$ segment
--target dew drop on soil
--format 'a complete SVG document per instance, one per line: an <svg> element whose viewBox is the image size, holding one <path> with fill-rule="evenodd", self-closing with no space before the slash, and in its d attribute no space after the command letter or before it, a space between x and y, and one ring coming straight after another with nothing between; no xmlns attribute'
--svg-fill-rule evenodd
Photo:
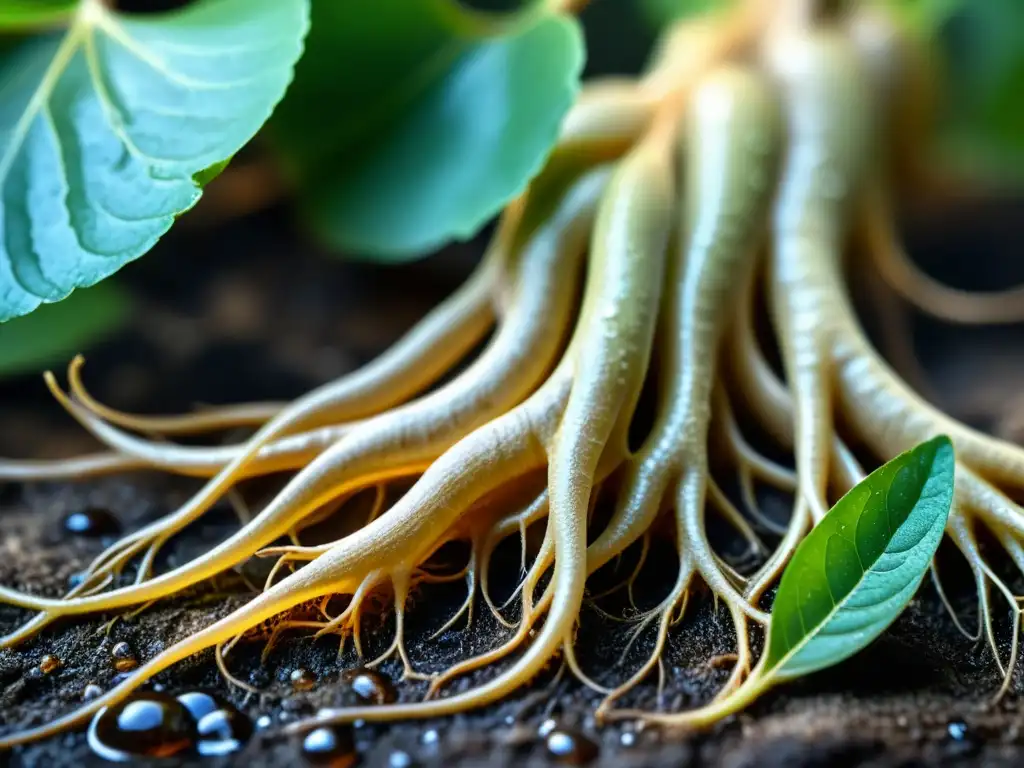
<svg viewBox="0 0 1024 768"><path fill-rule="evenodd" d="M556 729L557 725L556 721L550 718L545 720L538 726L537 733L543 739Z"/></svg>
<svg viewBox="0 0 1024 768"><path fill-rule="evenodd" d="M189 750L194 743L196 734L195 724L185 707L173 697L161 693L143 692L135 694L113 707L101 709L93 719L88 732L88 742L93 751L103 759L125 763L138 756L167 757Z"/></svg>
<svg viewBox="0 0 1024 768"><path fill-rule="evenodd" d="M253 725L246 716L232 707L227 706L205 714L198 722L197 727L198 736L197 749L200 754L206 756L222 756L238 751L253 734Z"/></svg>
<svg viewBox="0 0 1024 768"><path fill-rule="evenodd" d="M598 745L581 733L565 729L560 729L549 732L546 741L546 747L549 756L559 762L572 765L585 765L597 757L599 750Z"/></svg>
<svg viewBox="0 0 1024 768"><path fill-rule="evenodd" d="M421 734L421 742L426 745L436 745L439 740L439 732L435 729L428 729Z"/></svg>
<svg viewBox="0 0 1024 768"><path fill-rule="evenodd" d="M82 536L97 537L117 534L121 527L116 517L106 509L95 507L91 507L69 514L64 521L64 527L68 532Z"/></svg>
<svg viewBox="0 0 1024 768"><path fill-rule="evenodd" d="M354 669L345 673L343 679L360 699L368 703L379 705L394 703L398 697L397 690L389 678L382 674L373 670L363 669Z"/></svg>
<svg viewBox="0 0 1024 768"><path fill-rule="evenodd" d="M40 660L39 665L39 669L44 675L48 675L56 671L61 665L61 661L57 656L50 654L45 654Z"/></svg>
<svg viewBox="0 0 1024 768"><path fill-rule="evenodd" d="M304 668L297 668L291 672L289 679L294 690L299 691L309 691L316 685L317 679L315 675L310 671Z"/></svg>
<svg viewBox="0 0 1024 768"><path fill-rule="evenodd" d="M199 722L204 716L221 708L220 702L211 695L202 691L190 691L176 697L178 701L182 704L196 722Z"/></svg>
<svg viewBox="0 0 1024 768"><path fill-rule="evenodd" d="M258 717L255 724L258 729L262 730L270 727L272 723L272 718L268 715L265 714Z"/></svg>
<svg viewBox="0 0 1024 768"><path fill-rule="evenodd" d="M128 643L123 641L115 644L111 650L111 656L114 668L119 672L126 672L130 671L136 667L138 662L131 648Z"/></svg>
<svg viewBox="0 0 1024 768"><path fill-rule="evenodd" d="M82 701L89 701L103 694L104 690L98 685L94 683L88 683L84 688L82 692Z"/></svg>
<svg viewBox="0 0 1024 768"><path fill-rule="evenodd" d="M947 726L947 731L951 739L955 741L964 741L968 735L968 727L966 723L962 721L951 721Z"/></svg>
<svg viewBox="0 0 1024 768"><path fill-rule="evenodd" d="M311 731L305 736L302 746L302 753L307 762L316 765L328 766L332 768L347 768L356 764L358 757L355 747L351 729L337 727L325 726Z"/></svg>
<svg viewBox="0 0 1024 768"><path fill-rule="evenodd" d="M397 750L390 753L388 760L388 768L411 768L413 765L413 761L410 755L406 752L399 750Z"/></svg>

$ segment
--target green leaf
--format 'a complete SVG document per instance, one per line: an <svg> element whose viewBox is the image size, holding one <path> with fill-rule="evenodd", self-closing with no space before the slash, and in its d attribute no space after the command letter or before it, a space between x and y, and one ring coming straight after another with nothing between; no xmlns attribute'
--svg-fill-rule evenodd
<svg viewBox="0 0 1024 768"><path fill-rule="evenodd" d="M479 17L456 11L452 0L376 0L372 14L357 3L313 0L313 26L294 86L271 122L272 135L290 173L300 183L305 214L325 240L336 247L389 260L410 258L454 238L468 238L524 188L541 167L556 139L561 121L576 97L584 55L582 37L576 20L529 9L506 24L481 22Z"/></svg>
<svg viewBox="0 0 1024 768"><path fill-rule="evenodd" d="M1024 68L1024 4L1018 0L986 0L982 2L964 3L952 17L944 34L951 74L946 83L950 95L944 140L946 145L954 154L953 161L974 165L1000 179L1019 182L1024 180Z"/></svg>
<svg viewBox="0 0 1024 768"><path fill-rule="evenodd" d="M954 459L951 441L940 435L883 465L843 497L801 543L782 577L773 607L763 679L780 680L800 676L835 664L858 652L883 632L903 610L916 591L942 537L953 495Z"/></svg>
<svg viewBox="0 0 1024 768"><path fill-rule="evenodd" d="M666 26L682 18L716 11L731 4L735 0L640 0L639 9L644 18L656 29Z"/></svg>
<svg viewBox="0 0 1024 768"><path fill-rule="evenodd" d="M41 303L58 301L76 288L92 285L147 251L172 224L177 215L193 206L202 192L193 177L232 156L263 124L289 84L308 21L307 0L198 0L178 12L134 17L112 13L96 0L84 0L66 34L33 39L0 58L0 321L31 311Z"/></svg>
<svg viewBox="0 0 1024 768"><path fill-rule="evenodd" d="M44 306L30 315L18 318L0 326L0 376L38 372L50 365L67 359L76 353L83 351L123 325L129 317L131 304L127 295L110 282L87 289L75 291L66 301Z"/></svg>
<svg viewBox="0 0 1024 768"><path fill-rule="evenodd" d="M0 0L0 29L6 30L32 28L51 24L69 18L74 12L78 4L78 0Z"/></svg>

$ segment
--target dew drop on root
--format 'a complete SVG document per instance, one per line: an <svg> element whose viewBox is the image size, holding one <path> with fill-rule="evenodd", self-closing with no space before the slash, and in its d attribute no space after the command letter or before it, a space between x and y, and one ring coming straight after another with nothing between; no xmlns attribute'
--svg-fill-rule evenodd
<svg viewBox="0 0 1024 768"><path fill-rule="evenodd" d="M127 763L137 757L167 757L179 754L191 749L196 741L196 724L185 707L170 695L152 692L141 692L112 707L101 709L93 719L88 732L88 742L94 753L107 760Z"/></svg>
<svg viewBox="0 0 1024 768"><path fill-rule="evenodd" d="M566 729L556 729L547 734L545 743L548 754L555 761L570 765L585 765L597 757L599 750L597 744L581 733Z"/></svg>
<svg viewBox="0 0 1024 768"><path fill-rule="evenodd" d="M346 672L343 679L354 693L363 701L371 704L380 705L394 703L398 697L397 691L391 680L386 676L373 670L359 668Z"/></svg>
<svg viewBox="0 0 1024 768"><path fill-rule="evenodd" d="M302 744L302 755L309 764L320 766L327 766L331 768L348 768L355 765L358 760L358 754L355 749L352 731L349 727L326 726L310 731L305 737Z"/></svg>
<svg viewBox="0 0 1024 768"><path fill-rule="evenodd" d="M120 532L121 526L116 517L106 509L95 507L91 507L67 515L64 521L64 527L70 533L86 537L98 537L114 535Z"/></svg>

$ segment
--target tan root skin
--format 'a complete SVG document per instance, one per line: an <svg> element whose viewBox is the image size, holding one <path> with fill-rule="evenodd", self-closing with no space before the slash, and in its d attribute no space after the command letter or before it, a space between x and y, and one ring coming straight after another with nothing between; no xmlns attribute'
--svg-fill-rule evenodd
<svg viewBox="0 0 1024 768"><path fill-rule="evenodd" d="M1008 684L1016 653L1017 603L978 550L976 530L986 527L1024 573L1024 512L1007 494L1024 486L1024 451L955 422L917 396L869 345L847 296L846 268L876 268L888 289L931 312L964 322L1012 321L1017 292L978 298L938 285L911 266L896 240L889 197L913 185L927 126L927 76L908 36L877 8L803 0L746 1L724 15L685 22L667 33L653 65L640 79L591 84L567 119L548 168L507 210L487 255L469 282L374 362L289 404L257 403L180 416L144 417L117 411L91 398L81 378L81 359L71 363L67 394L50 375L46 381L59 401L109 451L59 462L0 461L0 480L75 478L148 467L209 479L185 506L116 542L89 566L86 580L63 598L49 600L0 586L0 600L38 613L2 640L9 647L35 635L56 618L138 608L183 590L258 555L278 559L263 594L222 620L156 655L110 691L50 724L0 737L2 748L36 740L80 724L183 658L210 648L229 680L228 653L242 635L268 621L277 621L270 643L284 631L303 629L352 637L360 651L359 624L371 596L392 595L398 630L386 656L398 655L408 676L420 677L402 636L406 598L422 582L465 578L469 595L447 629L482 602L510 632L497 646L432 677L427 701L324 712L289 729L328 722L426 717L460 712L511 695L559 656L583 682L607 693L598 717L644 719L675 727L702 727L745 705L744 681L755 664L749 629L771 621L761 599L809 528L864 474L846 443L852 437L882 461L940 432L952 436L958 457L956 502L947 531L976 576L982 626ZM680 557L674 586L660 605L625 619L655 637L654 650L633 674L610 689L589 680L575 659L575 632L590 575L636 543L645 555L653 537L671 539ZM615 703L660 664L660 655L698 580L726 607L736 632L735 665L718 699L695 711L657 714L615 708ZM292 471L290 482L228 540L170 572L153 575L153 561L165 542L252 476ZM519 620L510 622L489 595L488 566L496 544L510 535L524 539ZM372 488L377 498L367 519L332 545L303 546L302 530ZM719 514L761 559L758 570L742 576L711 548L705 529L708 514ZM188 447L157 439L247 425L259 428L249 440L222 448ZM626 438L645 381L657 374L655 424L634 452ZM443 577L426 566L431 554L453 539L470 542L473 556L462 572ZM1008 660L997 651L990 585L1011 604L1015 640ZM769 521L757 506L759 483L795 494L788 523ZM755 451L740 425L750 419L794 457L793 470ZM443 695L448 681L515 653L519 655L486 682L457 695ZM784 370L773 371L755 331L755 310L764 298ZM606 479L617 488L609 523L587 544L590 513ZM739 510L710 472L712 453L735 466L744 508ZM458 375L436 386L494 328L485 350ZM291 608L319 601L323 620L288 619ZM527 527L546 531L532 563L526 557ZM416 482L387 509L386 486L399 480ZM130 566L136 583L112 590L111 582ZM335 595L352 596L340 614L326 611ZM767 548L757 530L773 534L774 548Z"/></svg>

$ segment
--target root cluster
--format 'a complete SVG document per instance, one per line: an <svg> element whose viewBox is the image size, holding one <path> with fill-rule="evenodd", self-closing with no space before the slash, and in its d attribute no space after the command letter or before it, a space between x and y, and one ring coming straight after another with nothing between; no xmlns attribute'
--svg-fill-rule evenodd
<svg viewBox="0 0 1024 768"><path fill-rule="evenodd" d="M360 640L359 623L371 597L391 596L397 631L387 655L399 656L408 676L420 676L403 643L404 612L410 591L422 582L465 578L467 600L443 630L472 619L479 601L512 631L500 645L430 678L428 701L322 712L315 722L439 716L486 704L514 692L560 655L579 678L605 692L600 717L639 717L678 727L701 722L694 712L659 714L617 710L614 702L658 666L661 651L699 581L727 608L736 632L735 664L719 698L736 690L753 664L750 631L771 621L762 599L807 531L863 473L857 457L883 461L938 433L951 435L957 452L957 494L947 533L975 574L983 631L1009 684L1019 619L1015 597L982 556L976 535L986 528L1024 573L1024 511L1010 496L1024 485L1024 450L962 426L920 399L869 345L847 294L849 270L876 269L888 289L928 309L968 321L1007 320L1008 295L980 298L953 292L918 273L899 248L890 199L916 189L905 137L923 142L928 116L921 60L911 39L878 8L801 0L750 1L720 16L685 22L667 35L651 67L640 79L591 83L568 118L546 169L506 211L481 266L465 285L377 360L284 406L253 404L181 416L151 417L122 413L91 398L74 361L67 393L48 375L53 396L110 451L60 462L0 461L0 479L77 478L147 467L210 479L183 507L116 542L91 563L82 582L62 598L48 599L0 587L0 601L39 613L0 641L4 647L23 642L57 618L132 609L169 597L258 555L278 560L263 592L236 612L155 656L112 690L52 723L0 738L3 747L54 734L113 704L175 662L211 647L229 680L225 656L240 636L278 616L275 632L308 630ZM626 619L657 638L645 664L610 690L590 681L575 662L575 632L591 575L636 543L645 554L652 537L672 541L679 555L674 585L660 605ZM290 471L289 483L231 537L185 565L156 575L153 565L162 546L250 477ZM517 622L510 621L489 595L487 572L497 543L519 535L525 543ZM353 495L375 488L377 502L351 533L326 546L303 545L303 530L346 507ZM749 544L761 565L743 575L709 544L708 516L717 516ZM254 426L254 435L235 446L197 447L170 442L175 436ZM1014 641L1008 658L998 650L993 629L992 585L1010 603ZM429 566L432 554L451 541L468 542L472 555L461 573L443 576ZM771 519L758 507L760 485L793 493L792 513L784 523ZM506 658L514 659L485 683L446 697L448 681ZM654 423L637 446L630 435L643 389L654 399ZM756 450L747 425L794 455L792 469ZM733 468L743 504L735 504L711 466ZM593 529L591 512L602 494L613 508L605 526ZM527 566L525 541L530 526L543 530L542 542ZM484 350L456 376L444 377L490 334ZM319 617L287 618L292 608L317 604ZM407 492L388 504L388 485L415 480ZM331 612L337 595L351 596L342 612ZM113 587L130 567L135 583Z"/></svg>

